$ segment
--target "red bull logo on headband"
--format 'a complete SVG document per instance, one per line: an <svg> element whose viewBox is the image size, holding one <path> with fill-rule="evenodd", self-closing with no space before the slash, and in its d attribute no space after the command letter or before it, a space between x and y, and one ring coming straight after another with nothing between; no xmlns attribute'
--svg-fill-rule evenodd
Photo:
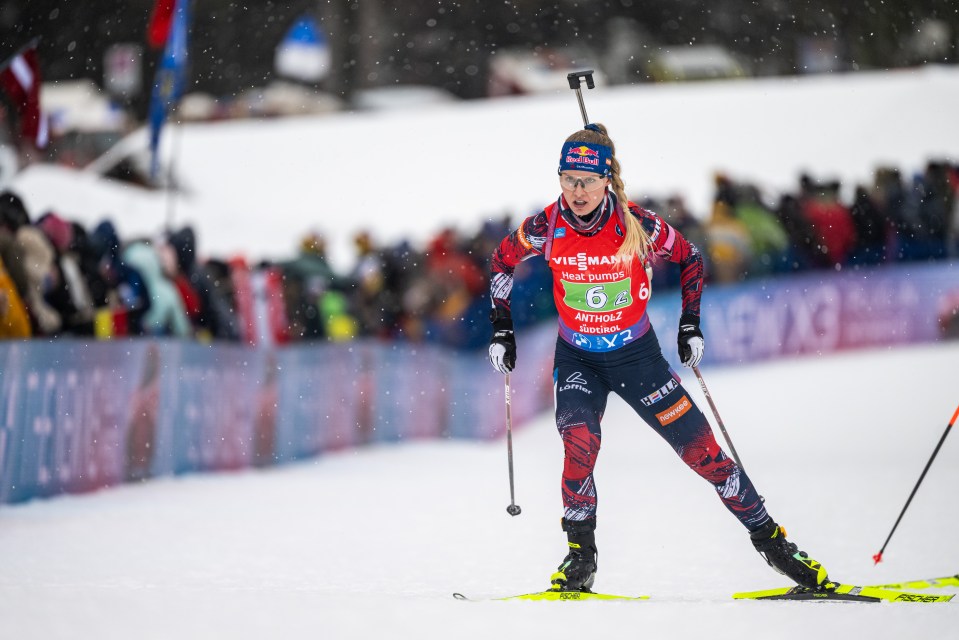
<svg viewBox="0 0 959 640"><path fill-rule="evenodd" d="M564 145L559 167L559 171L572 170L590 171L604 175L608 175L612 157L611 149L604 145L582 143L584 142L568 142Z"/></svg>
<svg viewBox="0 0 959 640"><path fill-rule="evenodd" d="M599 167L599 152L584 145L573 147L568 150L566 154L565 162L578 165L587 165L591 167Z"/></svg>
<svg viewBox="0 0 959 640"><path fill-rule="evenodd" d="M577 155L581 157L592 157L599 158L599 152L590 148L584 144L580 146L571 148L568 153L571 154Z"/></svg>

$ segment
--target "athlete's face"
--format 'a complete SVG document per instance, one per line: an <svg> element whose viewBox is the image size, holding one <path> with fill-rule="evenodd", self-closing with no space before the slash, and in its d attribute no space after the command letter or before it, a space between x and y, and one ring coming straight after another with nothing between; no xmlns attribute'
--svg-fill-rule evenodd
<svg viewBox="0 0 959 640"><path fill-rule="evenodd" d="M610 181L596 173L570 170L560 173L560 183L566 200L574 214L581 217L587 215L597 207L603 198Z"/></svg>

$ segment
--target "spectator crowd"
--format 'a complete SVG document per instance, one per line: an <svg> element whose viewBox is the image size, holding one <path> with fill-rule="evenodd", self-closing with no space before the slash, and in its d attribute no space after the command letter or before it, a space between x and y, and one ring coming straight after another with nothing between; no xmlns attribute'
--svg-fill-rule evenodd
<svg viewBox="0 0 959 640"><path fill-rule="evenodd" d="M356 261L350 273L336 273L327 261L323 237L313 234L304 238L295 257L251 265L241 258L200 258L195 234L190 227L167 231L159 238L122 240L109 219L89 230L51 210L34 217L15 192L0 193L0 338L75 336L106 339L128 336L164 336L256 344L283 344L314 340L344 341L364 337L437 343L458 348L479 347L488 341L488 261L495 246L520 221L507 215L487 223L469 238L452 229L443 229L422 249L406 241L379 247L368 232L355 236ZM903 176L896 168L877 169L872 185L857 187L851 201L844 201L839 184L801 176L796 191L767 202L759 188L718 174L712 212L703 220L688 211L681 197L636 199L643 206L658 213L703 251L708 283L733 283L752 278L817 269L840 270L895 262L941 260L959 257L959 164L934 161L912 177ZM552 316L551 281L544 265L521 264L516 272L514 321L521 326ZM660 290L678 286L679 273L669 263L655 263L654 284Z"/></svg>

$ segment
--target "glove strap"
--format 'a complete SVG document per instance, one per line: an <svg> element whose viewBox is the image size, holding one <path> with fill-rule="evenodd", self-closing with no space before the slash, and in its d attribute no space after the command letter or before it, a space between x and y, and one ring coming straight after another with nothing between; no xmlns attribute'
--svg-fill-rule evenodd
<svg viewBox="0 0 959 640"><path fill-rule="evenodd" d="M493 326L494 332L505 331L513 332L513 325L511 317L511 313L509 309L498 307L493 307L490 312L489 319Z"/></svg>
<svg viewBox="0 0 959 640"><path fill-rule="evenodd" d="M693 326L697 330L699 330L700 322L700 317L696 315L686 313L682 313L679 323L679 326L682 327L689 325Z"/></svg>

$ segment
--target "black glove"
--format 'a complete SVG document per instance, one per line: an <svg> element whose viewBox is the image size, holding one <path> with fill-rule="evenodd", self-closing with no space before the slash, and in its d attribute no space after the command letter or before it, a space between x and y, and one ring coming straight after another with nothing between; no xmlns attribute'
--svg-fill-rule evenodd
<svg viewBox="0 0 959 640"><path fill-rule="evenodd" d="M504 374L508 374L514 369L516 360L516 345L510 312L497 307L491 310L490 317L493 327L493 333L489 347L489 358L494 368Z"/></svg>
<svg viewBox="0 0 959 640"><path fill-rule="evenodd" d="M683 313L681 317L679 325L678 340L678 349L679 357L683 365L690 367L697 367L702 358L704 350L704 344L703 335L699 327L700 319L698 316Z"/></svg>

